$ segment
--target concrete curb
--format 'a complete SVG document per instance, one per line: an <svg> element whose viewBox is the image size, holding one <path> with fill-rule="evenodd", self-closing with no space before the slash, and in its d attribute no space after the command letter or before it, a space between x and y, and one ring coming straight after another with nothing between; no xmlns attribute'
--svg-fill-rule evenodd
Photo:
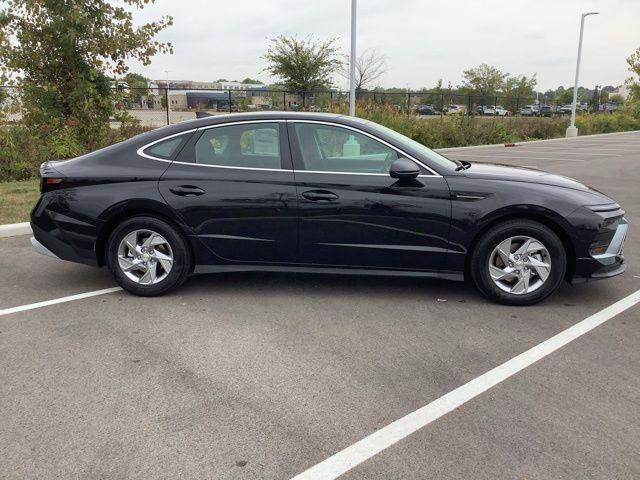
<svg viewBox="0 0 640 480"><path fill-rule="evenodd" d="M28 221L23 223L10 224L0 225L0 238L10 237L24 235L28 235L32 233L32 230Z"/></svg>
<svg viewBox="0 0 640 480"><path fill-rule="evenodd" d="M617 132L601 134L584 135L582 136L566 138L562 137L560 138L526 141L513 143L508 145L513 146L513 145L517 146L541 143L551 143L561 141L575 141L579 139L584 139L606 137L611 136L624 135L636 133L639 133L640 131L628 131L624 132ZM508 144L492 144L490 145L482 145L458 147L452 147L437 149L433 149L438 152L457 151L461 151L471 149L491 148L502 147L507 147Z"/></svg>

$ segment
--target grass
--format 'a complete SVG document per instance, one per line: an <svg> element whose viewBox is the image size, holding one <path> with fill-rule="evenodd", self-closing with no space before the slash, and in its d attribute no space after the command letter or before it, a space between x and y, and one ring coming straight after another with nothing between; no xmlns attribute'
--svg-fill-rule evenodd
<svg viewBox="0 0 640 480"><path fill-rule="evenodd" d="M29 220L30 212L39 197L39 180L27 180L25 181L20 181L0 183L0 224L4 224L24 222Z"/></svg>

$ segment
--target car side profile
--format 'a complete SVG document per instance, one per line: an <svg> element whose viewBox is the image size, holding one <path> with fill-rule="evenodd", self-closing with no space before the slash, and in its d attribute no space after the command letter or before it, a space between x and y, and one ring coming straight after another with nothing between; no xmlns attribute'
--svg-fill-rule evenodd
<svg viewBox="0 0 640 480"><path fill-rule="evenodd" d="M485 296L506 304L528 305L546 298L565 280L573 283L618 275L626 269L622 251L628 224L618 203L577 181L531 169L453 161L386 127L354 117L316 113L260 112L202 118L158 129L74 159L44 163L41 167L41 196L31 213L32 242L37 251L66 260L109 268L118 283L129 292L145 296L160 295L180 285L190 274L238 271L271 271L426 277L450 280L471 280Z"/></svg>

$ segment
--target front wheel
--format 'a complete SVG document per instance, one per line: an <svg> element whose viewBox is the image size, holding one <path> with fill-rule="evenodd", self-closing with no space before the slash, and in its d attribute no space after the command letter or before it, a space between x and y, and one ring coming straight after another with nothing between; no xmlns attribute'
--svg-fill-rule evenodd
<svg viewBox="0 0 640 480"><path fill-rule="evenodd" d="M507 305L529 305L539 302L554 292L559 286L564 277L567 263L565 250L561 241L553 231L544 225L531 220L513 220L496 225L483 234L477 243L472 254L470 269L475 284L482 293L492 299Z"/></svg>
<svg viewBox="0 0 640 480"><path fill-rule="evenodd" d="M141 296L156 296L161 295L183 283L191 270L191 258L186 241L176 228L164 221L154 217L141 216L127 219L117 226L110 236L107 246L107 263L117 283L128 292Z"/></svg>

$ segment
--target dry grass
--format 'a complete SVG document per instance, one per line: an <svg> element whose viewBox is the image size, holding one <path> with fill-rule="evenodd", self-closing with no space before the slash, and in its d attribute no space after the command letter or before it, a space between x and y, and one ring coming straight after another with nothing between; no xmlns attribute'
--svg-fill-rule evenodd
<svg viewBox="0 0 640 480"><path fill-rule="evenodd" d="M28 180L26 181L0 183L0 224L16 223L28 221L31 210L39 197L39 180Z"/></svg>

